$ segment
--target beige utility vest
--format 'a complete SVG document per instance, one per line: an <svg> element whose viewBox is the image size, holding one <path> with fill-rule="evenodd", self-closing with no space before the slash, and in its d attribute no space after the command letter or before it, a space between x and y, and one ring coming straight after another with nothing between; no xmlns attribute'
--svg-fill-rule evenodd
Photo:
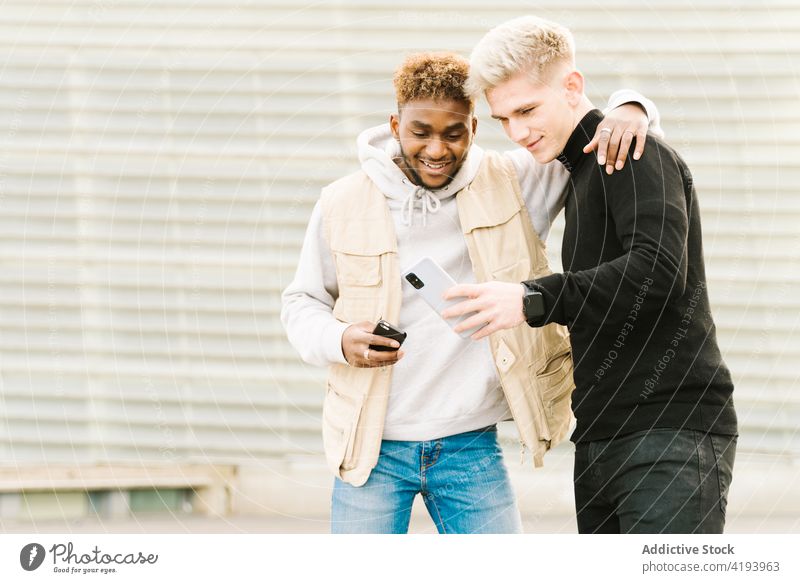
<svg viewBox="0 0 800 583"><path fill-rule="evenodd" d="M353 323L382 319L398 323L402 297L395 228L385 196L362 170L328 185L322 192L323 232L334 257L339 293L332 312L342 322ZM570 396L574 387L571 351L567 329L554 323L535 329L524 324L512 329L499 331L488 338L504 392L523 444L532 451L535 465L540 467L545 452L565 438L572 421ZM459 217L476 278L480 283L493 280L517 283L550 274L543 243L534 231L520 191L513 163L494 152L486 152L475 180L456 195ZM356 486L364 485L378 461L393 367L359 368L337 364L330 366L323 410L323 440L328 465L337 477Z"/></svg>

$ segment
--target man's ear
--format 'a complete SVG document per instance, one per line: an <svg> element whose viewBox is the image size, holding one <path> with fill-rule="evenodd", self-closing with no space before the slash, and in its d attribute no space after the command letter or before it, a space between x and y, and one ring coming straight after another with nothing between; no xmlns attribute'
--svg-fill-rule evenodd
<svg viewBox="0 0 800 583"><path fill-rule="evenodd" d="M390 115L390 120L389 120L391 132L394 138L398 140L400 139L399 132L399 125L400 121L399 118L399 114L395 113Z"/></svg>
<svg viewBox="0 0 800 583"><path fill-rule="evenodd" d="M564 78L564 86L568 103L573 107L576 107L580 102L583 96L584 90L584 79L581 73L577 70L573 70Z"/></svg>
<svg viewBox="0 0 800 583"><path fill-rule="evenodd" d="M473 113L472 118L472 128L473 140L477 130L478 121L477 117Z"/></svg>

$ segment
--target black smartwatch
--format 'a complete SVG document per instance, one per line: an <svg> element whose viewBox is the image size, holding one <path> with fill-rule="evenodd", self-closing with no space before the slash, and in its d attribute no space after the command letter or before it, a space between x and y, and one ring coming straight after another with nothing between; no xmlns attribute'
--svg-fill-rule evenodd
<svg viewBox="0 0 800 583"><path fill-rule="evenodd" d="M542 318L545 313L544 301L542 293L530 288L524 281L521 285L524 287L523 304L523 314L527 322L531 326L540 326Z"/></svg>

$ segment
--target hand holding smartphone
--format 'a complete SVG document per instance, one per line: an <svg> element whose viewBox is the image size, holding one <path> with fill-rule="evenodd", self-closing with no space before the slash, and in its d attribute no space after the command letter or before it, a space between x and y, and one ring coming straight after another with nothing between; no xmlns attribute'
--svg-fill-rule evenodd
<svg viewBox="0 0 800 583"><path fill-rule="evenodd" d="M377 367L394 365L405 356L401 348L386 345L394 342L401 344L407 335L384 321L377 323L369 321L363 321L349 325L343 332L341 342L342 354L345 360L350 366L359 367Z"/></svg>
<svg viewBox="0 0 800 583"><path fill-rule="evenodd" d="M441 316L442 311L461 302L464 298L458 298L447 301L442 298L445 291L456 284L455 280L434 261L428 257L424 257L402 274L403 278L414 287L416 291L430 307ZM445 323L452 329L464 320L470 317L473 313L467 313L456 319L444 319ZM484 324L461 332L459 336L463 338L468 338L486 325Z"/></svg>
<svg viewBox="0 0 800 583"><path fill-rule="evenodd" d="M407 336L407 333L401 331L389 323L381 319L376 325L372 333L375 335L382 336L397 341L402 346L403 343ZM379 351L393 351L398 349L386 346L375 345L371 344L368 349Z"/></svg>

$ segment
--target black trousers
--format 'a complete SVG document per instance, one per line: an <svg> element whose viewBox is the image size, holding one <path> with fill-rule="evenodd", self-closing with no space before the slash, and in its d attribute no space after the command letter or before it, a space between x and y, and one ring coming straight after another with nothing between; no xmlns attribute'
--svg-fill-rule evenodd
<svg viewBox="0 0 800 583"><path fill-rule="evenodd" d="M576 447L574 481L578 529L580 533L723 533L727 498L731 481L737 437L684 429L657 428L611 439L577 443Z"/></svg>

